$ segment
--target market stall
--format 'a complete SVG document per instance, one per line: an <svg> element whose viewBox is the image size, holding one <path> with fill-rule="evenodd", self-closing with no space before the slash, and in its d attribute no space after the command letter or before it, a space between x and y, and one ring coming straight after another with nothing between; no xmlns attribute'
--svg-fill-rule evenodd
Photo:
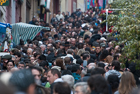
<svg viewBox="0 0 140 94"><path fill-rule="evenodd" d="M43 29L50 30L50 28L49 27L45 27L34 25L23 23L14 23L16 24L12 24L12 31L13 41L17 46L19 43L21 38L22 39L23 39L25 43L27 39L29 39L33 40L38 33Z"/></svg>

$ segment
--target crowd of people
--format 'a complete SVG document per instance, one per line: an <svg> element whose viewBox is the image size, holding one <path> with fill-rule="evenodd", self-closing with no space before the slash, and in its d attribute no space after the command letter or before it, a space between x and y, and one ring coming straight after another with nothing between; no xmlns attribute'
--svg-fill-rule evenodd
<svg viewBox="0 0 140 94"><path fill-rule="evenodd" d="M52 29L48 30L43 29L33 40L28 39L26 42L21 39L19 45L17 45L10 51L10 55L5 55L1 57L0 70L0 88L1 94L139 94L138 86L140 83L140 71L135 68L137 66L133 62L129 64L128 61L124 62L119 62L119 60L124 44L115 46L114 42L119 40L112 36L108 36L110 32L104 31L102 23L101 25L102 19L101 15L103 10L99 10L98 8L91 8L86 12L82 12L81 9L78 9L69 16L69 12L65 13L58 12L58 14L53 14L53 18L51 20L50 24L46 23L43 21L39 21L34 17L30 24L39 25L46 27L50 27ZM125 67L121 67L122 63L125 64ZM114 32L115 34L118 32Z"/></svg>

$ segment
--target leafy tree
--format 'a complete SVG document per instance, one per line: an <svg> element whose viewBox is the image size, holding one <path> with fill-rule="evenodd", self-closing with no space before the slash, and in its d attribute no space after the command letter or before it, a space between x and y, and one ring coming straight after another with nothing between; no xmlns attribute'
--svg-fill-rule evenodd
<svg viewBox="0 0 140 94"><path fill-rule="evenodd" d="M140 0L113 0L115 1L111 4L111 8L114 9L121 9L115 12L119 13L117 14L112 14L108 16L108 22L110 26L113 26L113 32L118 31L120 34L114 36L118 38L119 42L116 43L116 45L124 44L125 45L123 49L122 50L122 55L120 59L124 64L126 60L129 60L129 62L136 62L138 66L140 64L140 60L137 58L140 54Z"/></svg>

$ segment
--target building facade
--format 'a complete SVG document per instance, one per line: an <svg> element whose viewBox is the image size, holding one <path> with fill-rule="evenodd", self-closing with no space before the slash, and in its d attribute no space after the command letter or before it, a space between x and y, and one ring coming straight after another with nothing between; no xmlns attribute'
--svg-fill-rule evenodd
<svg viewBox="0 0 140 94"><path fill-rule="evenodd" d="M62 12L69 12L71 15L71 13L76 11L77 8L81 8L82 11L85 11L85 5L84 1L86 0L9 0L9 6L0 6L0 22L13 24L14 23L22 22L27 23L33 19L31 18L35 16L39 21L41 19L49 23L51 18L52 18L54 13L57 14L59 10ZM44 2L43 6L42 4L41 6L41 2Z"/></svg>

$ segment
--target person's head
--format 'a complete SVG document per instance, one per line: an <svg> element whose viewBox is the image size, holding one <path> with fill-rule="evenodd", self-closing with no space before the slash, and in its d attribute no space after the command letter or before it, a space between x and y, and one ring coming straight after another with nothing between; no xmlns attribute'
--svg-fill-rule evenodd
<svg viewBox="0 0 140 94"><path fill-rule="evenodd" d="M76 44L76 39L74 38L71 39L71 44L74 45Z"/></svg>
<svg viewBox="0 0 140 94"><path fill-rule="evenodd" d="M94 90L96 92L100 94L108 94L108 89L109 91L107 81L106 80L103 76L99 75L93 75L95 76L91 76L88 80L88 84L92 92Z"/></svg>
<svg viewBox="0 0 140 94"><path fill-rule="evenodd" d="M114 55L114 59L112 60L119 60L119 55L115 54L117 55Z"/></svg>
<svg viewBox="0 0 140 94"><path fill-rule="evenodd" d="M54 46L52 44L48 44L47 47L47 49L52 48Z"/></svg>
<svg viewBox="0 0 140 94"><path fill-rule="evenodd" d="M23 92L27 94L35 94L34 90L35 92L35 84L34 75L33 77L32 73L30 69L24 69L22 70L16 71L12 73L12 76L11 76L9 81L11 85L12 85L16 88L16 92Z"/></svg>
<svg viewBox="0 0 140 94"><path fill-rule="evenodd" d="M58 12L59 16L61 12L59 10Z"/></svg>
<svg viewBox="0 0 140 94"><path fill-rule="evenodd" d="M13 60L8 60L7 65L7 71L9 72L15 65Z"/></svg>
<svg viewBox="0 0 140 94"><path fill-rule="evenodd" d="M114 48L112 46L109 50L109 55L114 55Z"/></svg>
<svg viewBox="0 0 140 94"><path fill-rule="evenodd" d="M54 48L49 48L47 53L49 54L54 52L53 49Z"/></svg>
<svg viewBox="0 0 140 94"><path fill-rule="evenodd" d="M76 64L78 64L82 66L83 64L83 60L80 58L76 60Z"/></svg>
<svg viewBox="0 0 140 94"><path fill-rule="evenodd" d="M119 71L120 71L120 62L116 60L115 60L113 61L112 62L112 69Z"/></svg>
<svg viewBox="0 0 140 94"><path fill-rule="evenodd" d="M32 57L31 55L30 60L32 64L35 60L35 57L33 56Z"/></svg>
<svg viewBox="0 0 140 94"><path fill-rule="evenodd" d="M73 76L71 75L64 75L61 77L63 81L69 84L70 88L74 88L73 87L75 81Z"/></svg>
<svg viewBox="0 0 140 94"><path fill-rule="evenodd" d="M71 58L69 57L65 57L64 60L65 65L66 64L70 64L71 62Z"/></svg>
<svg viewBox="0 0 140 94"><path fill-rule="evenodd" d="M104 76L105 72L105 70L104 69L100 67L98 67L94 68L92 71L91 69L91 74L92 76L98 74Z"/></svg>
<svg viewBox="0 0 140 94"><path fill-rule="evenodd" d="M76 64L72 66L72 72L74 73L81 74L81 68L79 64Z"/></svg>
<svg viewBox="0 0 140 94"><path fill-rule="evenodd" d="M27 50L27 55L30 56L32 55L33 49L29 48Z"/></svg>
<svg viewBox="0 0 140 94"><path fill-rule="evenodd" d="M17 67L19 68L17 69L24 69L25 67L25 63L22 61L19 62Z"/></svg>
<svg viewBox="0 0 140 94"><path fill-rule="evenodd" d="M100 56L100 61L104 61L104 60L109 54L107 50L103 50Z"/></svg>
<svg viewBox="0 0 140 94"><path fill-rule="evenodd" d="M113 75L109 75L107 80L110 86L111 86L112 92L115 92L118 88L119 84L119 80L120 80L117 75L111 74Z"/></svg>
<svg viewBox="0 0 140 94"><path fill-rule="evenodd" d="M84 54L83 56L83 60L87 60L87 62L90 58L89 54Z"/></svg>
<svg viewBox="0 0 140 94"><path fill-rule="evenodd" d="M36 17L34 16L32 19L33 23L34 22L36 21Z"/></svg>
<svg viewBox="0 0 140 94"><path fill-rule="evenodd" d="M47 75L47 79L50 84L52 84L56 79L61 78L61 75L58 69L53 69L49 70Z"/></svg>
<svg viewBox="0 0 140 94"><path fill-rule="evenodd" d="M34 41L33 42L33 47L34 49L39 46L39 42L36 40Z"/></svg>
<svg viewBox="0 0 140 94"><path fill-rule="evenodd" d="M116 46L115 47L115 53L120 53L120 46L118 45Z"/></svg>
<svg viewBox="0 0 140 94"><path fill-rule="evenodd" d="M65 82L57 82L54 86L53 91L54 93L52 94L71 94L71 89L69 85Z"/></svg>
<svg viewBox="0 0 140 94"><path fill-rule="evenodd" d="M98 62L97 65L97 67L100 67L104 69L105 65L103 62Z"/></svg>
<svg viewBox="0 0 140 94"><path fill-rule="evenodd" d="M56 14L53 14L53 17L56 17Z"/></svg>
<svg viewBox="0 0 140 94"><path fill-rule="evenodd" d="M19 62L21 58L21 54L18 52L16 52L15 54L14 52L15 60L12 60L17 63L18 62Z"/></svg>
<svg viewBox="0 0 140 94"><path fill-rule="evenodd" d="M41 78L42 69L40 67L36 66L30 66L32 73L34 76L34 77L36 80L40 80Z"/></svg>
<svg viewBox="0 0 140 94"><path fill-rule="evenodd" d="M48 40L49 43L53 43L53 41L52 37L49 37Z"/></svg>
<svg viewBox="0 0 140 94"><path fill-rule="evenodd" d="M96 53L100 53L101 49L100 45L97 45L95 48Z"/></svg>
<svg viewBox="0 0 140 94"><path fill-rule="evenodd" d="M46 47L46 45L42 45L44 44L40 45L40 47L43 53L45 51Z"/></svg>
<svg viewBox="0 0 140 94"><path fill-rule="evenodd" d="M90 91L88 91L88 86L87 82L78 82L80 83L76 83L74 86L74 94L86 94Z"/></svg>
<svg viewBox="0 0 140 94"><path fill-rule="evenodd" d="M67 54L69 54L73 55L74 52L73 49L68 49L67 52Z"/></svg>
<svg viewBox="0 0 140 94"><path fill-rule="evenodd" d="M57 58L56 61L56 66L62 67L61 68L61 70L64 70L65 69L64 65L63 58Z"/></svg>
<svg viewBox="0 0 140 94"><path fill-rule="evenodd" d="M129 94L131 90L135 88L136 86L136 82L134 77L132 73L127 71L126 72L122 72L124 73L122 74L119 86L118 90L120 94Z"/></svg>
<svg viewBox="0 0 140 94"><path fill-rule="evenodd" d="M6 84L2 81L0 81L0 90L1 94L15 94L13 88L9 87L11 86L4 85Z"/></svg>

